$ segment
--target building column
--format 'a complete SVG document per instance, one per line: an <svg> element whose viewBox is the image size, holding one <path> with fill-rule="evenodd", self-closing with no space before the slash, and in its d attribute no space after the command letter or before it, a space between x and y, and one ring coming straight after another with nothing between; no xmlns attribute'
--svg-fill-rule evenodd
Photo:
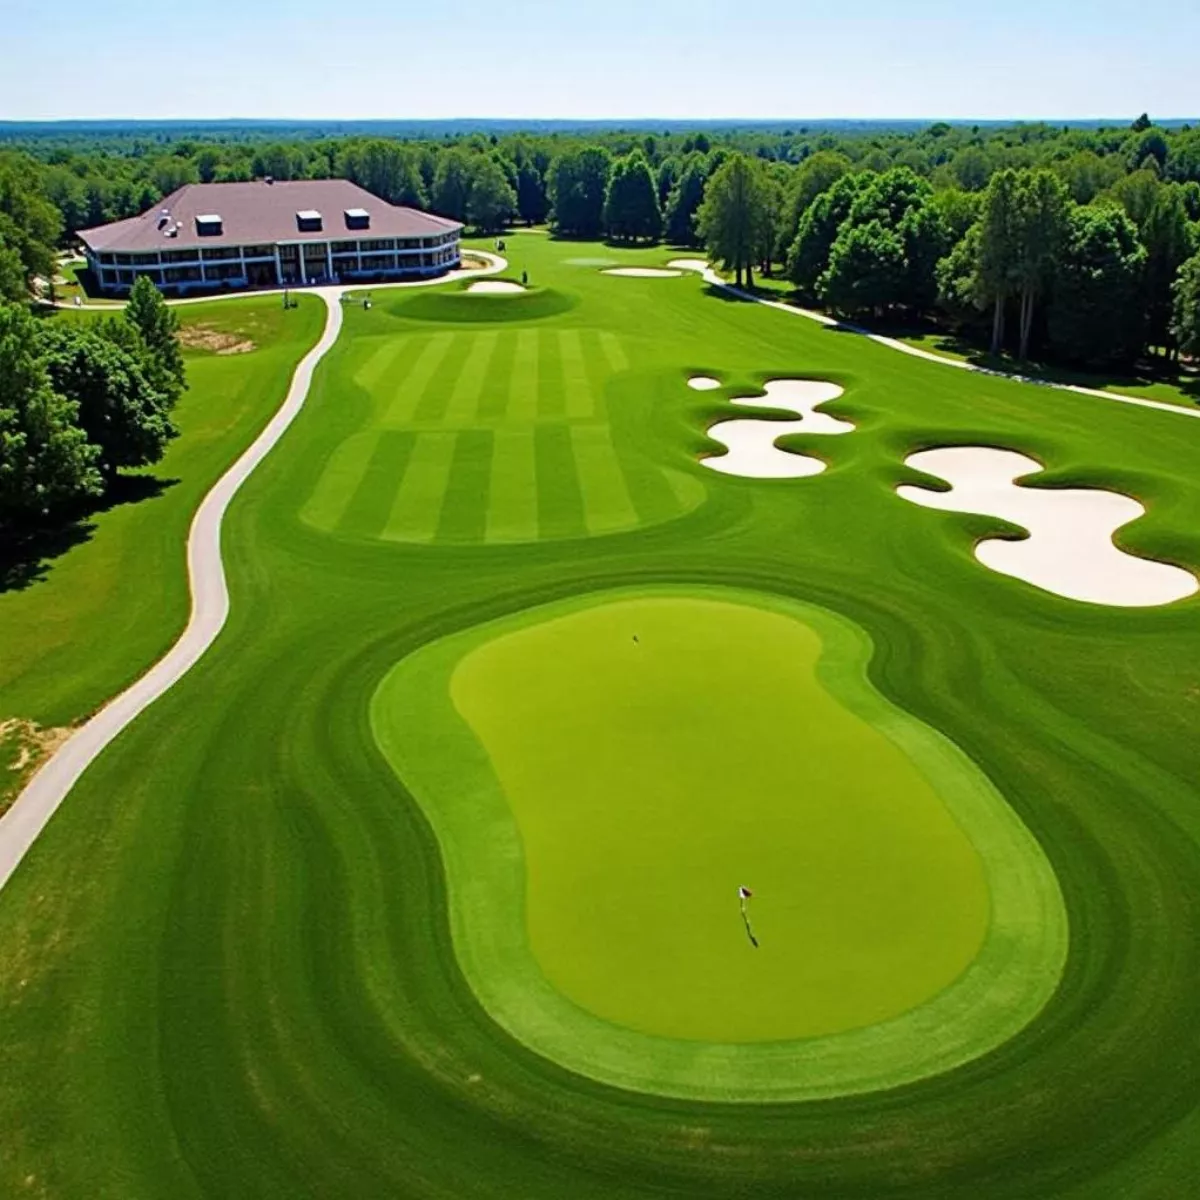
<svg viewBox="0 0 1200 1200"><path fill-rule="evenodd" d="M283 283L280 255L278 242L274 246L274 250L276 273L276 281L277 287L281 287Z"/></svg>
<svg viewBox="0 0 1200 1200"><path fill-rule="evenodd" d="M325 244L326 258L326 275L328 280L332 281L334 276L331 243L327 241Z"/></svg>
<svg viewBox="0 0 1200 1200"><path fill-rule="evenodd" d="M305 248L305 243L300 243L297 247L300 280L302 285L307 286L308 282L306 272L305 256L304 252Z"/></svg>

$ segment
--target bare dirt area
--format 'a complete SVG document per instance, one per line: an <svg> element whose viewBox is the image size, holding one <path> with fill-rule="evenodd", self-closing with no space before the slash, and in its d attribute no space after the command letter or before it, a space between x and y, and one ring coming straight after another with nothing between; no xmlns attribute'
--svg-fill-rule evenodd
<svg viewBox="0 0 1200 1200"><path fill-rule="evenodd" d="M220 355L229 355L252 352L256 348L256 343L237 333L220 330L206 324L190 324L181 328L178 335L180 344L187 349L203 350Z"/></svg>
<svg viewBox="0 0 1200 1200"><path fill-rule="evenodd" d="M4 812L16 798L26 782L41 763L54 754L74 731L71 727L59 727L43 728L33 721L21 718L0 719L0 813Z"/></svg>

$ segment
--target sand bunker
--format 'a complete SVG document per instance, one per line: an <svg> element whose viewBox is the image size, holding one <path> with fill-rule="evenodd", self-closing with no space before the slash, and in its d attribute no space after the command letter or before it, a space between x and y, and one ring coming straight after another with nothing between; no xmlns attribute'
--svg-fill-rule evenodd
<svg viewBox="0 0 1200 1200"><path fill-rule="evenodd" d="M694 376L687 381L687 386L693 390L702 391L707 391L719 389L721 385L719 380L711 377L703 376Z"/></svg>
<svg viewBox="0 0 1200 1200"><path fill-rule="evenodd" d="M726 446L729 452L723 456L701 458L703 466L725 474L754 478L797 478L820 474L827 465L819 459L782 450L775 445L777 438L791 433L839 434L852 432L854 424L813 410L843 394L839 385L821 381L780 379L769 381L764 385L765 396L732 399L732 403L745 406L779 408L794 412L800 420L782 421L750 418L721 421L708 428L708 436Z"/></svg>
<svg viewBox="0 0 1200 1200"><path fill-rule="evenodd" d="M709 269L709 264L706 259L692 258L673 259L668 263L668 267L682 271L689 271L698 272L702 274Z"/></svg>
<svg viewBox="0 0 1200 1200"><path fill-rule="evenodd" d="M1043 589L1071 599L1109 605L1134 607L1162 605L1194 594L1199 586L1192 573L1171 565L1140 558L1118 549L1111 540L1115 531L1144 513L1143 504L1123 494L1097 489L1040 489L1018 487L1016 479L1044 469L1037 461L1013 451L981 447L946 447L914 453L905 460L908 466L942 478L953 486L950 492L935 492L922 487L903 485L896 490L903 498L926 507L1001 517L1030 531L1027 540L984 539L974 549L978 560L995 571L1021 579Z"/></svg>
<svg viewBox="0 0 1200 1200"><path fill-rule="evenodd" d="M521 285L515 282L500 280L480 280L470 284L466 291L473 294L506 295L523 293L526 289Z"/></svg>
<svg viewBox="0 0 1200 1200"><path fill-rule="evenodd" d="M678 270L636 267L618 267L605 270L601 273L612 276L618 276L642 278L673 278L678 277L683 273Z"/></svg>

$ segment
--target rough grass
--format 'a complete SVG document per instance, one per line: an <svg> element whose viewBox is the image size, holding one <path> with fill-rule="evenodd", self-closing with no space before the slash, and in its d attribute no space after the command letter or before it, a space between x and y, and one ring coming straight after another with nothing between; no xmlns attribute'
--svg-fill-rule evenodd
<svg viewBox="0 0 1200 1200"><path fill-rule="evenodd" d="M186 352L189 386L174 415L181 433L154 468L124 476L103 507L71 528L22 548L20 560L7 563L0 595L0 718L22 718L49 727L74 724L128 684L160 656L183 628L188 612L185 560L186 533L193 513L204 493L261 429L282 400L291 369L319 333L323 313L318 302L305 297L300 307L285 313L275 298L248 298L179 309L184 328L240 344L253 340L259 349L230 358L205 349ZM48 320L96 320L94 314L64 312ZM0 767L0 792L7 785Z"/></svg>
<svg viewBox="0 0 1200 1200"><path fill-rule="evenodd" d="M323 531L303 514L338 448L379 428L379 410L398 400L353 380L360 342L402 331L382 306L347 312L344 339L319 373L306 411L233 506L225 533L234 604L229 626L202 665L120 739L83 779L0 900L0 1194L82 1197L335 1197L708 1198L1117 1198L1190 1195L1199 1154L1200 815L1196 803L1200 601L1132 612L1073 604L985 570L970 549L996 522L921 510L894 497L906 452L943 441L1011 445L1061 472L1117 478L1151 510L1122 534L1134 552L1168 541L1185 566L1200 567L1200 448L1189 420L927 364L790 315L716 298L697 280L613 279L559 259L615 256L609 249L514 236L511 257L538 285L578 294L576 308L537 320L539 332L588 327L616 335L628 363L604 388L622 453L683 474L704 498L674 518L609 536L482 544L434 534L427 545ZM775 593L842 613L871 635L873 685L972 756L1039 840L1060 881L1072 936L1062 983L1036 1021L989 1055L936 1078L871 1095L797 1104L727 1104L661 1099L596 1084L529 1051L487 1017L456 964L439 846L425 817L382 759L369 724L369 698L397 660L440 636L580 592L647 583L714 583ZM831 463L825 475L783 484L718 477L694 464L715 404L684 386L697 370L740 390L782 375L838 379L859 429L841 438L795 440ZM538 527L577 527L582 495L559 459L538 472ZM208 360L237 376L265 352ZM669 253L621 252L628 263L662 264ZM166 577L127 566L139 589ZM50 693L48 662L29 691ZM428 335L464 327L411 321Z"/></svg>

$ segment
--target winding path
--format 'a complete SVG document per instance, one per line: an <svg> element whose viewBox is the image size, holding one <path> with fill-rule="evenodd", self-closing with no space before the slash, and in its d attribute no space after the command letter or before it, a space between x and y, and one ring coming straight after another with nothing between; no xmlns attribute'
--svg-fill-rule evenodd
<svg viewBox="0 0 1200 1200"><path fill-rule="evenodd" d="M897 339L874 333L864 328L832 318L826 314L754 295L727 282L711 266L706 259L672 259L668 267L698 272L705 282L741 299L812 320L826 326L833 326L856 333L880 345L916 358L975 373L1136 406L1169 412L1200 420L1200 408L1187 408L1180 405L1075 385L1058 383L1034 377L995 370L933 353L907 344Z"/></svg>
<svg viewBox="0 0 1200 1200"><path fill-rule="evenodd" d="M284 401L264 429L205 496L192 520L187 545L187 566L192 605L187 627L168 652L135 682L92 716L43 764L0 820L0 890L4 887L64 799L92 762L133 720L178 682L207 651L225 624L229 610L229 597L221 553L221 526L226 511L235 494L281 438L305 404L315 368L337 340L343 321L343 296L362 287L334 286L302 289L321 298L326 306L326 321L319 340L298 363ZM505 269L508 261L490 253L471 251L488 262L487 267L459 270L432 280L371 286L370 291L441 284L453 279L494 274Z"/></svg>

